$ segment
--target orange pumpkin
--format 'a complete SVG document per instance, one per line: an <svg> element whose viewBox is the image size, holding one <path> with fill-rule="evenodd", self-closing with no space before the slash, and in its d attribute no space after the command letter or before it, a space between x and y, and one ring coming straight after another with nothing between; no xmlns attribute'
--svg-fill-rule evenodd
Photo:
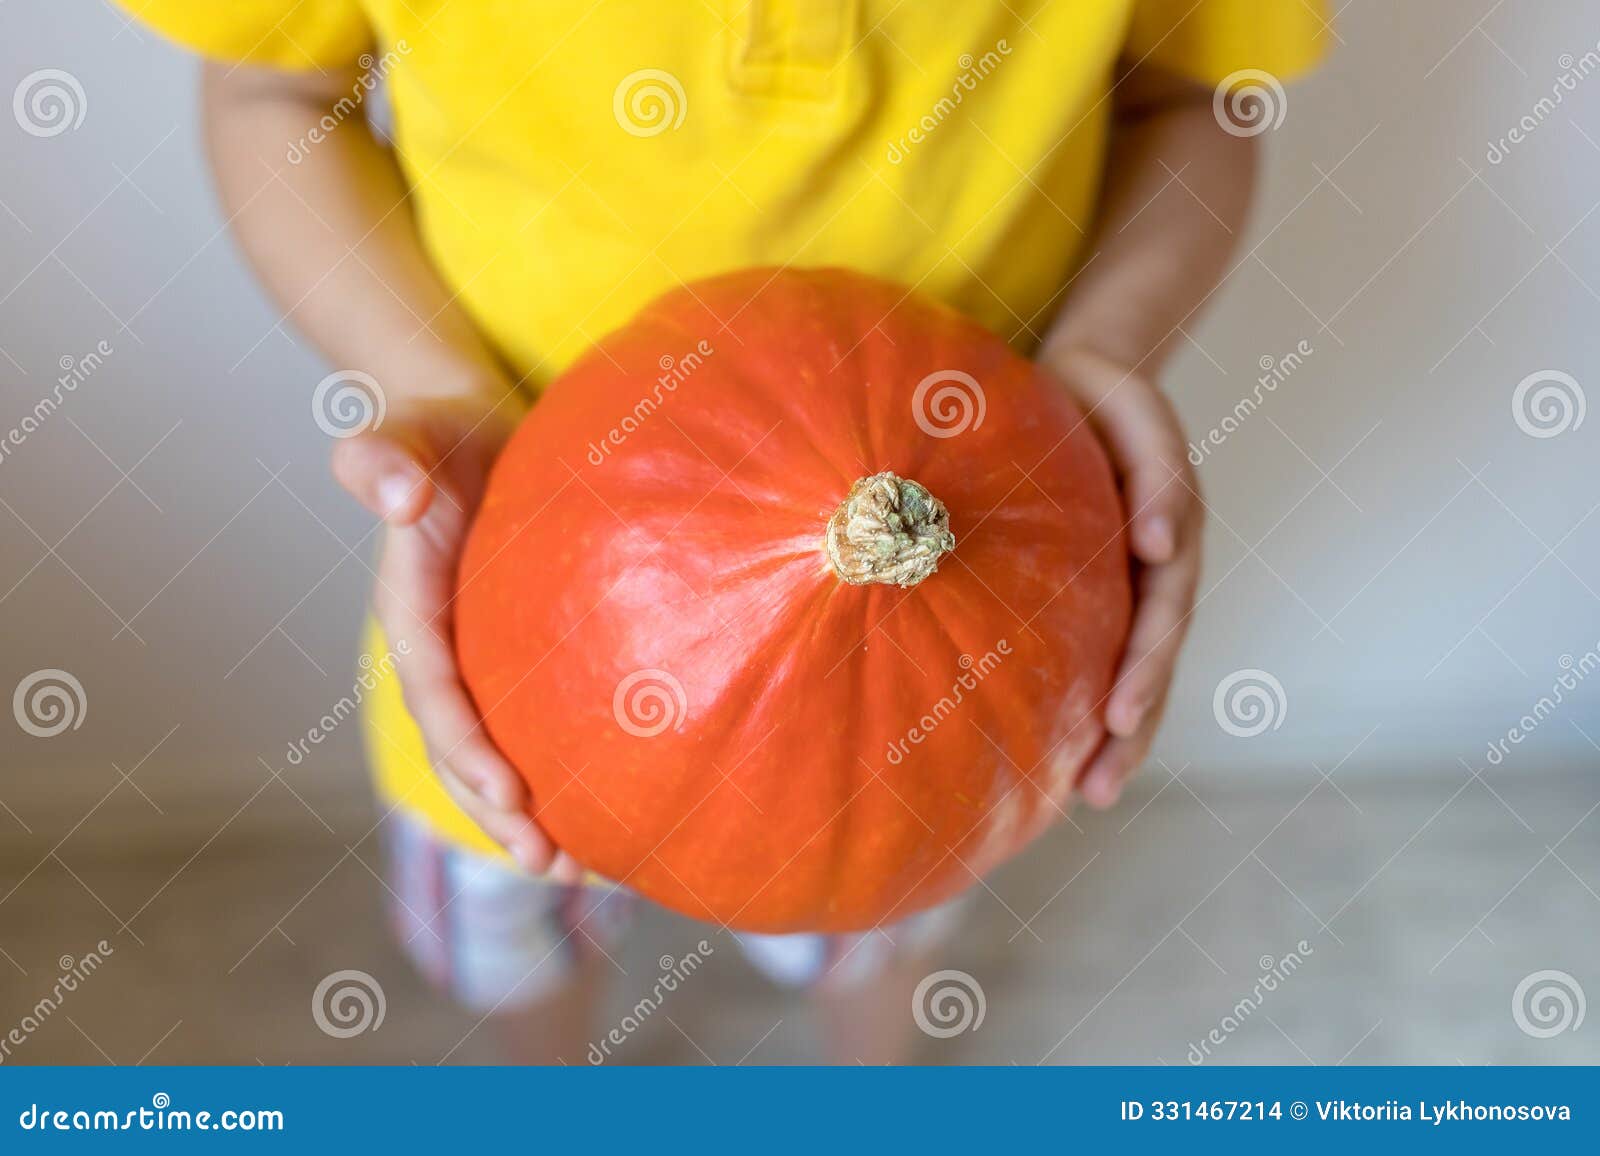
<svg viewBox="0 0 1600 1156"><path fill-rule="evenodd" d="M1129 628L1131 594L1121 504L1105 454L1066 392L998 338L946 308L855 272L748 270L669 292L578 362L538 401L497 462L461 564L456 639L463 673L493 739L530 783L538 822L580 863L677 911L743 929L777 932L868 928L943 901L1019 850L1061 814L1077 774L1104 736L1100 712Z"/></svg>

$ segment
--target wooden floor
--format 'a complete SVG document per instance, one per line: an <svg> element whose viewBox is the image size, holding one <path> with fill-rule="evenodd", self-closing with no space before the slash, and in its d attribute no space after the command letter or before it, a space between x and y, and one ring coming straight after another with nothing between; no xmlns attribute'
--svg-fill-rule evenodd
<svg viewBox="0 0 1600 1156"><path fill-rule="evenodd" d="M1112 815L1080 815L987 883L968 927L936 963L968 973L984 994L982 1026L947 1039L918 1038L923 1063L1186 1063L1214 1028L1211 1063L1600 1062L1600 1021L1542 1039L1519 1028L1512 996L1527 975L1564 971L1593 999L1600 993L1600 775L1473 775L1459 769L1324 779L1313 770L1287 770L1272 789L1221 787L1192 771L1177 782L1154 770ZM490 1031L428 989L392 943L383 913L380 852L368 806L311 812L279 793L237 812L165 813L158 824L132 822L156 804L125 788L68 831L21 830L22 815L0 818L0 1004L0 1033L21 1026L5 1063L475 1063L495 1060ZM635 929L616 975L603 1032L655 984L660 955L677 956L708 934L716 953L614 1056L622 1063L805 1063L819 1053L805 1000L779 992L749 970L726 936L652 911ZM385 992L382 1027L342 1040L325 1034L312 1019L312 994L322 978L345 968L370 972ZM102 966L35 1023L39 1001L103 938L111 949ZM1256 986L1293 951L1303 962L1270 992Z"/></svg>

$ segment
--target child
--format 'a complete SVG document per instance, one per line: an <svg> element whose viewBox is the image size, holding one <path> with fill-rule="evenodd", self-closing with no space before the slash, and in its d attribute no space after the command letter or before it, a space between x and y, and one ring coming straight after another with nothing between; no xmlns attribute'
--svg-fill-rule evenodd
<svg viewBox="0 0 1600 1156"><path fill-rule="evenodd" d="M461 0L119 0L134 14L205 55L204 112L214 172L233 230L266 286L333 365L377 382L387 411L381 424L335 442L336 478L387 525L378 574L372 654L394 654L398 679L383 682L367 726L379 790L390 806L393 887L411 953L474 1010L495 1013L519 1059L576 1061L587 1052L596 962L626 918L626 892L589 885L528 818L539 806L487 737L452 659L451 610L457 555L495 451L538 391L590 344L667 287L746 265L849 265L918 288L976 317L1051 369L1091 415L1113 458L1126 498L1138 570L1136 622L1106 717L1111 734L1078 786L1091 806L1110 807L1147 749L1161 714L1198 579L1202 512L1182 433L1156 381L1190 319L1219 283L1251 198L1257 130L1217 86L1255 69L1282 80L1314 64L1328 32L1313 0L814 0L546 0L488 5ZM900 1059L912 1019L906 1002L954 917L947 908L860 937L741 937L748 955L774 977L816 987L834 1060ZM392 143L379 143L362 113L380 75L393 110Z"/></svg>

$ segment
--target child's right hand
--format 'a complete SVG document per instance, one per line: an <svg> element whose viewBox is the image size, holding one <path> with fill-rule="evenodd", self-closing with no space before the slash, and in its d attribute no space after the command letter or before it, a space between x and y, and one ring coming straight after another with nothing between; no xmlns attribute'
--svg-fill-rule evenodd
<svg viewBox="0 0 1600 1156"><path fill-rule="evenodd" d="M473 397L425 398L392 405L380 426L337 443L332 454L333 473L344 488L387 523L374 596L375 615L390 641L407 640L407 654L394 656L406 705L423 735L434 771L455 802L530 873L553 872L559 878L574 879L577 865L558 851L530 817L527 787L490 739L457 667L453 643L453 605L458 561L491 464L516 422L516 409L495 398Z"/></svg>

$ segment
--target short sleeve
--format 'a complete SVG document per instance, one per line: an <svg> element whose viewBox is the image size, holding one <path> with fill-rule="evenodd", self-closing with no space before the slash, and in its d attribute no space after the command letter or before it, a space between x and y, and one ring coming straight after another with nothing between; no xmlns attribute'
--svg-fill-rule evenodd
<svg viewBox="0 0 1600 1156"><path fill-rule="evenodd" d="M115 0L129 15L180 45L207 57L270 68L305 71L344 67L355 64L373 42L373 33L359 0Z"/></svg>
<svg viewBox="0 0 1600 1156"><path fill-rule="evenodd" d="M1332 35L1322 0L1136 0L1126 48L1127 55L1212 86L1239 70L1263 70L1286 82L1312 69L1327 51Z"/></svg>

